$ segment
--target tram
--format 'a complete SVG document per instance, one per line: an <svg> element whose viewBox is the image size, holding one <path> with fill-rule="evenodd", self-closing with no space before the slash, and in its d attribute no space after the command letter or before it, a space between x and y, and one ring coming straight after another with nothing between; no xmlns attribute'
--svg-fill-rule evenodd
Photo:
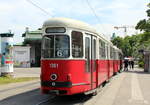
<svg viewBox="0 0 150 105"><path fill-rule="evenodd" d="M43 32L42 37L42 44L41 67L41 89L42 93L46 94L65 95L71 95L81 93L96 93L98 88L100 87L121 69L121 62L122 62L121 58L122 54L120 50L114 46L111 42L106 39L100 34L96 32L96 30L86 23L71 19L65 18L52 18L46 21L45 21L42 28Z"/></svg>

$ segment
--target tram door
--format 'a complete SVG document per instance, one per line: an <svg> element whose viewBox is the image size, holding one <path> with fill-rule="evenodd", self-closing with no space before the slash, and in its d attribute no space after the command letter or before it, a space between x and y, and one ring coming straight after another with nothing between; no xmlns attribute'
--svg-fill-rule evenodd
<svg viewBox="0 0 150 105"><path fill-rule="evenodd" d="M96 86L96 38L90 35L87 35L85 38L85 52L86 66L86 70L89 74L90 72L90 77L91 89L94 89Z"/></svg>
<svg viewBox="0 0 150 105"><path fill-rule="evenodd" d="M96 85L97 82L96 79L97 79L96 76L96 37L92 36L91 43L91 48L92 46L91 51L91 69L92 73L91 71L92 85L92 89L96 88L97 83Z"/></svg>

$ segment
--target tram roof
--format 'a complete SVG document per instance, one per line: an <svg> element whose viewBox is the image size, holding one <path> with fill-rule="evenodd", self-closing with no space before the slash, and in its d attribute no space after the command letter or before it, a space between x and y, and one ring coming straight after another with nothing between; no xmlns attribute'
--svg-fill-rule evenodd
<svg viewBox="0 0 150 105"><path fill-rule="evenodd" d="M68 18L64 18L58 17L56 18L51 18L44 22L43 27L63 27L74 28L82 30L93 33L99 36L103 39L110 43L112 43L101 35L103 34L98 33L93 27L86 23L82 22L81 21Z"/></svg>
<svg viewBox="0 0 150 105"><path fill-rule="evenodd" d="M44 22L43 26L46 27L50 26L63 27L74 28L83 30L88 31L93 33L97 33L95 29L93 28L88 24L77 20L66 18L52 18Z"/></svg>

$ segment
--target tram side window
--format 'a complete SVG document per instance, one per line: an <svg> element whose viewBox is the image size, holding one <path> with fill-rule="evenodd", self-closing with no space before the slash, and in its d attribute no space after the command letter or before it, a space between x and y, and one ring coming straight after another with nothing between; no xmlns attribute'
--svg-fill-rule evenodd
<svg viewBox="0 0 150 105"><path fill-rule="evenodd" d="M106 51L105 46L105 42L101 40L99 40L99 52L100 58L105 59L106 57Z"/></svg>
<svg viewBox="0 0 150 105"><path fill-rule="evenodd" d="M72 32L72 56L76 58L79 58L83 57L83 34L81 32L73 31Z"/></svg>
<svg viewBox="0 0 150 105"><path fill-rule="evenodd" d="M115 61L116 55L114 49L113 50L113 58Z"/></svg>
<svg viewBox="0 0 150 105"><path fill-rule="evenodd" d="M116 60L116 53L115 49L113 49L113 52L114 58L112 59Z"/></svg>
<svg viewBox="0 0 150 105"><path fill-rule="evenodd" d="M99 58L101 58L101 41L99 39Z"/></svg>
<svg viewBox="0 0 150 105"><path fill-rule="evenodd" d="M86 65L86 72L90 72L90 40L87 36L85 39L85 51Z"/></svg>
<svg viewBox="0 0 150 105"><path fill-rule="evenodd" d="M114 48L110 47L110 58L113 59L113 49Z"/></svg>
<svg viewBox="0 0 150 105"><path fill-rule="evenodd" d="M108 51L109 48L107 43L106 48L106 59L109 59L109 49Z"/></svg>
<svg viewBox="0 0 150 105"><path fill-rule="evenodd" d="M123 57L121 53L119 53L119 59L120 61Z"/></svg>
<svg viewBox="0 0 150 105"><path fill-rule="evenodd" d="M119 54L118 51L116 56L118 57L116 58L118 61L119 57Z"/></svg>

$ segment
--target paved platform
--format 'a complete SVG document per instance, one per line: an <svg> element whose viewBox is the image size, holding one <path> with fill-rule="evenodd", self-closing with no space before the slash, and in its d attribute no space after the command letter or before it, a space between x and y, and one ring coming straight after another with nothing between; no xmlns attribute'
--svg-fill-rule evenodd
<svg viewBox="0 0 150 105"><path fill-rule="evenodd" d="M150 85L149 83L150 79L150 75L149 73L145 73L143 69L139 68L135 68L134 70L125 71L121 73L118 75L114 76L110 83L105 87L104 88L99 94L92 99L87 101L85 104L86 105L150 105L150 94L149 89L150 91Z"/></svg>

